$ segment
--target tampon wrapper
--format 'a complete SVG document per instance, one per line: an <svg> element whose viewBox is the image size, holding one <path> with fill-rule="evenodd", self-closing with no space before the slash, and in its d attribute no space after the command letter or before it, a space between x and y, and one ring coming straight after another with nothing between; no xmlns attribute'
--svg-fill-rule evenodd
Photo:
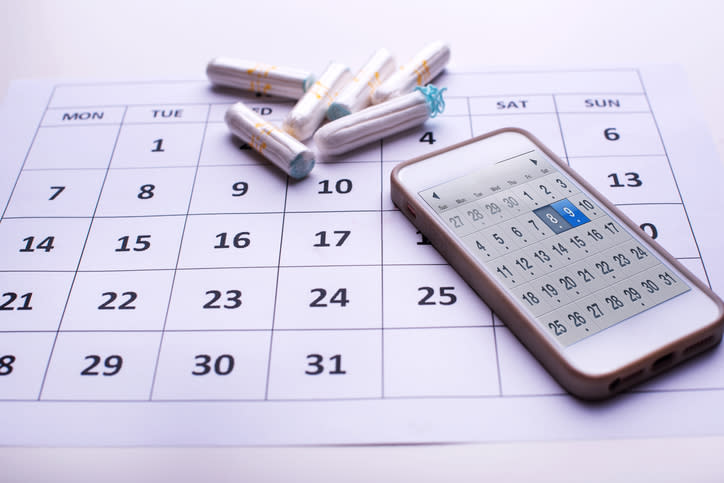
<svg viewBox="0 0 724 483"><path fill-rule="evenodd" d="M265 94L269 94L292 99L300 99L314 82L314 76L311 72L299 69L265 64L253 61L237 59L226 57L218 57L213 59L208 63L206 71L209 79L213 84L228 87Z"/></svg>
<svg viewBox="0 0 724 483"><path fill-rule="evenodd" d="M342 90L337 98L329 107L327 111L327 119L334 120L367 107L371 102L371 95L381 84L385 80L394 72L396 63L392 54L386 48L381 48L372 56L352 80Z"/></svg>
<svg viewBox="0 0 724 483"><path fill-rule="evenodd" d="M407 63L402 66L375 90L371 97L371 103L377 104L393 97L408 93L418 86L424 86L437 76L446 66L450 58L450 48L443 42L437 41L429 44L420 51Z"/></svg>
<svg viewBox="0 0 724 483"><path fill-rule="evenodd" d="M282 128L297 139L304 140L309 138L323 121L328 108L345 85L352 79L352 75L348 67L339 63L331 63L319 78L295 105L282 123Z"/></svg>
<svg viewBox="0 0 724 483"><path fill-rule="evenodd" d="M439 89L432 84L425 87L416 87L413 92L393 98L388 101L369 107L357 112L333 121L320 128L315 134L314 141L316 147L320 153L333 155L345 153L360 146L424 123L430 117L434 117L444 111L444 100L442 95L446 88Z"/></svg>
<svg viewBox="0 0 724 483"><path fill-rule="evenodd" d="M293 178L300 179L307 175L314 168L315 161L313 152L300 142L277 127L261 118L257 113L239 101L228 109L225 115L225 121L231 132L249 145Z"/></svg>

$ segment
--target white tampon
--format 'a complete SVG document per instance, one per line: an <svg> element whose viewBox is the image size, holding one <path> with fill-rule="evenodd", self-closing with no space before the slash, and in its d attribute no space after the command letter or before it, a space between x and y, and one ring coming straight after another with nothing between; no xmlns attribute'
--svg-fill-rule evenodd
<svg viewBox="0 0 724 483"><path fill-rule="evenodd" d="M370 100L374 105L399 95L405 94L413 90L415 86L424 86L440 73L446 66L450 58L450 49L445 43L437 41L427 45L412 58L409 62L402 66L375 90Z"/></svg>
<svg viewBox="0 0 724 483"><path fill-rule="evenodd" d="M314 82L314 77L312 73L304 70L286 67L265 64L253 61L221 57L213 58L208 64L206 71L209 79L213 84L266 94L276 95L282 97L294 99L300 99Z"/></svg>
<svg viewBox="0 0 724 483"><path fill-rule="evenodd" d="M439 89L432 84L425 87L416 87L413 92L393 98L388 101L372 106L330 122L321 128L315 133L314 140L315 145L319 152L325 154L341 154L368 143L405 130L423 123L430 117L434 117L444 110L444 100L442 95L446 88Z"/></svg>
<svg viewBox="0 0 724 483"><path fill-rule="evenodd" d="M367 107L371 102L371 96L378 86L392 74L395 68L395 60L391 53L385 48L381 48L372 56L354 78L342 90L337 98L329 107L327 111L327 119L334 120Z"/></svg>
<svg viewBox="0 0 724 483"><path fill-rule="evenodd" d="M314 154L303 144L275 126L264 120L251 109L239 102L228 109L225 115L225 121L230 131L292 177L298 179L303 178L311 171L315 163Z"/></svg>
<svg viewBox="0 0 724 483"><path fill-rule="evenodd" d="M351 80L352 75L348 67L339 63L331 63L319 78L295 105L282 123L282 128L297 139L304 140L311 136L324 119L328 107L334 100L343 86Z"/></svg>

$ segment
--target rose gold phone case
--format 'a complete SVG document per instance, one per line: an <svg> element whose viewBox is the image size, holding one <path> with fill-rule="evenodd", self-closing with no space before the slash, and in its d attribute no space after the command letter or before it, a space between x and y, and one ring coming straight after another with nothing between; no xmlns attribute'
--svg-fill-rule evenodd
<svg viewBox="0 0 724 483"><path fill-rule="evenodd" d="M525 136L559 166L561 170L581 185L602 205L612 212L633 232L640 232L640 228L531 134L519 128L503 128L396 165L391 174L391 198L395 204L430 241L446 260L494 311L518 338L560 384L573 394L586 399L603 399L623 390L719 343L724 329L724 304L719 297L693 275L655 241L647 236L642 241L683 274L689 283L698 287L718 305L719 317L712 323L639 358L609 373L590 375L571 365L562 355L557 343L533 326L538 323L519 308L516 303L480 266L478 261L471 255L446 231L439 228L440 224L425 208L415 193L408 192L399 180L399 172L409 165L474 142L505 132L516 132Z"/></svg>

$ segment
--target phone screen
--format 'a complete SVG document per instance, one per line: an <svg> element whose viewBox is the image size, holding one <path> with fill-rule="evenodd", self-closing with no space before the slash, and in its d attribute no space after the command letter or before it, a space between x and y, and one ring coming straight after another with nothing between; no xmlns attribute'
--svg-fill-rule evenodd
<svg viewBox="0 0 724 483"><path fill-rule="evenodd" d="M660 259L596 203L539 150L532 149L518 155L503 159L467 174L425 189L418 193L446 226L459 237L468 250L561 345L569 346L692 289L669 265Z"/></svg>

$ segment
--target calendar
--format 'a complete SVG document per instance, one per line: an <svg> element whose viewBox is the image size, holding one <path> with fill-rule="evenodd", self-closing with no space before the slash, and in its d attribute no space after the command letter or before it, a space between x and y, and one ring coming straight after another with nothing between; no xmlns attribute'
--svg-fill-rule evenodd
<svg viewBox="0 0 724 483"><path fill-rule="evenodd" d="M0 130L3 175L0 184L0 443L7 445L252 445L408 443L642 437L724 434L724 351L717 348L610 401L593 404L568 396L390 201L389 175L397 163L502 127L519 127L531 132L719 294L724 290L724 259L720 257L722 203L718 185L724 173L708 134L695 115L681 72L673 67L643 69L448 71L434 82L447 89L445 113L416 128L336 157L321 158L307 179L293 181L229 133L222 119L227 108L240 99L271 123L281 123L293 102L214 88L205 81L16 82L7 93ZM567 239L593 230L612 246L617 235L602 216L582 209L580 195L571 192L568 205L547 203L544 211L533 212L541 228L560 230L549 220L571 211L579 218L568 220ZM514 271L516 259L509 259L498 268ZM530 297L521 278L520 298ZM561 183L545 178L563 196Z"/></svg>
<svg viewBox="0 0 724 483"><path fill-rule="evenodd" d="M688 284L616 222L537 148L500 161L471 173L428 188L419 193L438 217L462 242L474 259L478 260L561 345L567 346L690 290Z"/></svg>

